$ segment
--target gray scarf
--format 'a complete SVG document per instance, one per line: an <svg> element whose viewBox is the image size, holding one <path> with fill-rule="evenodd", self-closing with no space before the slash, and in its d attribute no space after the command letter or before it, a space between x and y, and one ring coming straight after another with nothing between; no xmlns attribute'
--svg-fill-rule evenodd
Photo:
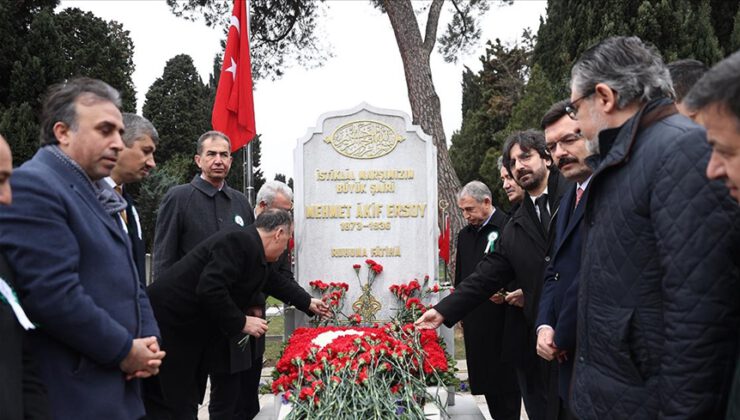
<svg viewBox="0 0 740 420"><path fill-rule="evenodd" d="M105 212L112 216L117 214L126 209L128 205L125 199L121 196L103 179L93 182L80 166L64 152L61 149L58 145L49 145L48 148L55 156L71 167L76 174L88 182L91 186Z"/></svg>

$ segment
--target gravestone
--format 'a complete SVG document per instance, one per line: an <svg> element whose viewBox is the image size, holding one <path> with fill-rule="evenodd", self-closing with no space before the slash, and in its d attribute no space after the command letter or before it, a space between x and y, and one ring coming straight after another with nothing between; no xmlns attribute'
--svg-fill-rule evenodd
<svg viewBox="0 0 740 420"><path fill-rule="evenodd" d="M347 282L350 287L343 312L349 315L360 308L364 319L387 320L398 304L388 289L393 284L406 283L416 278L421 282L426 274L435 280L438 263L438 227L436 150L431 138L402 111L379 109L363 103L353 109L322 114L315 128L308 130L295 149L295 232L296 278L303 287L310 291L309 282L317 279L326 282ZM367 258L385 267L368 291L367 285L368 275ZM358 281L353 264L361 264Z"/></svg>

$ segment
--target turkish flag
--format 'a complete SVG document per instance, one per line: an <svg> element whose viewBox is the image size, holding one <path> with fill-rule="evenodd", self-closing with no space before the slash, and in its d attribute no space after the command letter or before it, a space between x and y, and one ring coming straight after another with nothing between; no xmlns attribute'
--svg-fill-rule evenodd
<svg viewBox="0 0 740 420"><path fill-rule="evenodd" d="M253 94L253 86L248 35L246 0L235 0L224 54L224 58L212 113L212 123L213 129L223 132L231 139L232 151L239 149L253 139L256 133L255 124Z"/></svg>
<svg viewBox="0 0 740 420"><path fill-rule="evenodd" d="M445 227L438 240L439 256L444 260L446 264L449 264L450 256L450 241L451 237L450 226L450 221L449 216L445 215Z"/></svg>

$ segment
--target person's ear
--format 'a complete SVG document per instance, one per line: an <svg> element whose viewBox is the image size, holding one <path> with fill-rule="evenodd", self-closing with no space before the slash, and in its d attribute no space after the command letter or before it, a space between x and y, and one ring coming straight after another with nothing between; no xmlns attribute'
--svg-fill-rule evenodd
<svg viewBox="0 0 740 420"><path fill-rule="evenodd" d="M70 142L69 134L72 130L66 123L59 121L54 124L53 129L52 129L55 137L61 146L68 146Z"/></svg>
<svg viewBox="0 0 740 420"><path fill-rule="evenodd" d="M596 106L601 109L603 113L607 114L616 111L618 108L618 101L617 92L612 89L607 85L603 83L598 83L594 89L594 94Z"/></svg>
<svg viewBox="0 0 740 420"><path fill-rule="evenodd" d="M194 155L194 161L199 168L201 168L200 159L201 161L201 156L199 154L195 154L197 155Z"/></svg>

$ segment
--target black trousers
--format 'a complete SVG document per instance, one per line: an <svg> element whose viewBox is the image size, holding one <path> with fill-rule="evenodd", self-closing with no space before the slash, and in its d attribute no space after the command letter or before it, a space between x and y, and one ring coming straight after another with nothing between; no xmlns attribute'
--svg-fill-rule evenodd
<svg viewBox="0 0 740 420"><path fill-rule="evenodd" d="M210 374L211 384L209 411L210 420L251 420L260 412L259 397L259 383L263 364L262 357L252 361L252 365L249 369L233 374Z"/></svg>
<svg viewBox="0 0 740 420"><path fill-rule="evenodd" d="M536 362L526 368L517 368L517 378L527 414L530 420L546 420L548 409L547 403L548 385L549 382L546 376L544 362L534 361Z"/></svg>
<svg viewBox="0 0 740 420"><path fill-rule="evenodd" d="M521 396L519 392L509 392L507 393L488 393L484 394L490 415L495 420L519 420L521 416Z"/></svg>

